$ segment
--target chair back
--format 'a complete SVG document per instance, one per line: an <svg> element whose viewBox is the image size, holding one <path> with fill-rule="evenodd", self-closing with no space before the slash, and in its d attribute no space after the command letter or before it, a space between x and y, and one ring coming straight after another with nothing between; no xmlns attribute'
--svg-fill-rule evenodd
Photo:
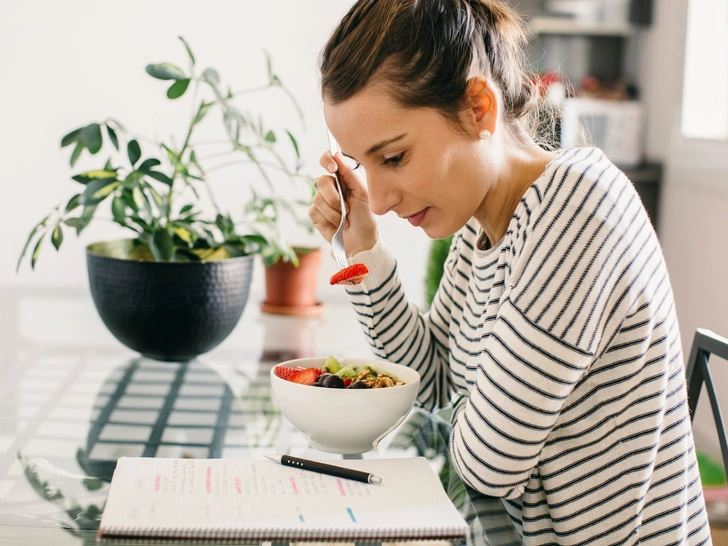
<svg viewBox="0 0 728 546"><path fill-rule="evenodd" d="M726 435L726 430L723 420L717 396L715 385L709 367L709 356L713 354L728 361L728 339L718 335L709 330L697 328L687 366L687 377L688 405L692 422L701 391L704 384L710 401L713 415L717 430L723 459L724 470L728 473L728 443Z"/></svg>

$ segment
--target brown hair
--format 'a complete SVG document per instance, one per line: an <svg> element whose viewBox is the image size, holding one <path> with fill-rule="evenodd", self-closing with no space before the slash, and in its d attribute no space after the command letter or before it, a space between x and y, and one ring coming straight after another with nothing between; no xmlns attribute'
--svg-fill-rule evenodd
<svg viewBox="0 0 728 546"><path fill-rule="evenodd" d="M384 84L397 102L406 107L435 107L459 129L463 129L460 116L465 103L467 80L475 74L487 76L498 86L502 102L501 111L504 121L511 126L518 121L534 137L542 140L551 118L539 111L539 94L524 51L527 40L524 24L519 15L502 0L358 0L335 29L322 52L320 62L323 98L336 104L349 98L361 90L373 79Z"/></svg>

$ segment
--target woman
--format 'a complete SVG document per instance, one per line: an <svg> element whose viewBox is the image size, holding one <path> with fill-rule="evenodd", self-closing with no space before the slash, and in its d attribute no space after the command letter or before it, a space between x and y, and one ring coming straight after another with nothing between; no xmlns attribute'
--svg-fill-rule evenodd
<svg viewBox="0 0 728 546"><path fill-rule="evenodd" d="M681 345L670 283L658 240L631 182L595 147L552 152L538 146L527 130L538 98L524 64L522 22L510 8L496 0L359 0L342 21L321 53L322 87L326 121L344 154L364 168L366 184L340 155L323 154L322 166L338 174L347 190L348 221L344 239L350 263L365 262L370 272L361 284L346 289L376 355L417 368L423 378L418 403L429 410L448 406L461 394L465 397L454 413L451 456L463 482L485 494L501 498L526 544L705 544L710 538L687 408ZM374 216L393 212L435 239L455 234L440 287L428 314L407 303L397 272L398 264L380 240ZM339 203L332 176L322 176L309 216L329 242L339 222Z"/></svg>

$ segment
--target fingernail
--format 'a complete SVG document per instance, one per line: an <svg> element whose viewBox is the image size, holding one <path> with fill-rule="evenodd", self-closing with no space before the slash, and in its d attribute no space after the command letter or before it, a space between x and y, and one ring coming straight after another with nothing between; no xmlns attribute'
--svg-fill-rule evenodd
<svg viewBox="0 0 728 546"><path fill-rule="evenodd" d="M337 164L334 162L332 162L327 165L328 172L335 172L337 169Z"/></svg>

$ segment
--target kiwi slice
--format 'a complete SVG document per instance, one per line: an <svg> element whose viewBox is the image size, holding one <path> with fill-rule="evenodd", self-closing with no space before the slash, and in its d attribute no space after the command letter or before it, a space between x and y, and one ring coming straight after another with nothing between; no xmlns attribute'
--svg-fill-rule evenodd
<svg viewBox="0 0 728 546"><path fill-rule="evenodd" d="M335 357L329 356L326 360L324 364L324 369L331 374L335 374L341 369L341 365Z"/></svg>

